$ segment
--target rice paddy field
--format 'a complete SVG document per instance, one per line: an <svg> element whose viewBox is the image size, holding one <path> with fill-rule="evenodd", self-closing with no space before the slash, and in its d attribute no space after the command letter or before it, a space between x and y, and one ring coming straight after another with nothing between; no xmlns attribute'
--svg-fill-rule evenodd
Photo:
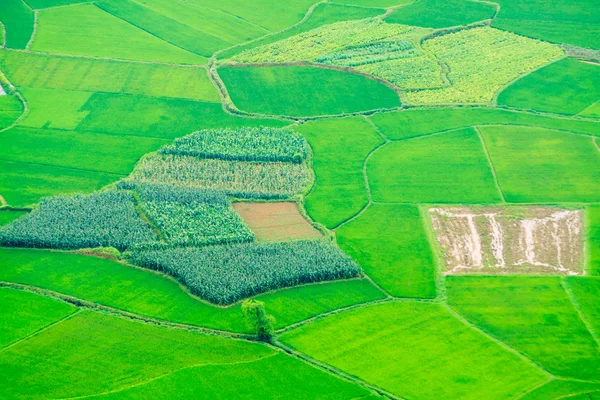
<svg viewBox="0 0 600 400"><path fill-rule="evenodd" d="M60 399L489 400L600 400L600 18L595 0L325 0L225 0L0 0L0 399Z"/></svg>

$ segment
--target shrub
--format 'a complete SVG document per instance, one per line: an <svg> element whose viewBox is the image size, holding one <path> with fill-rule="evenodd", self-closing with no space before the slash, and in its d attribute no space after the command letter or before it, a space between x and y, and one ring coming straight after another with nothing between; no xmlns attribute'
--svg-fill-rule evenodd
<svg viewBox="0 0 600 400"><path fill-rule="evenodd" d="M360 274L360 268L346 255L328 242L319 240L276 243L250 243L198 248L140 249L127 253L128 260L140 266L165 272L179 279L195 294L216 304L227 305L244 298L271 290L300 284L320 281L355 277Z"/></svg>
<svg viewBox="0 0 600 400"><path fill-rule="evenodd" d="M200 131L175 140L173 144L164 146L160 149L160 153L165 154L184 155L225 160L250 161L291 162L299 163L305 160L308 154L308 145L302 136L290 129L263 127L258 128L248 127L233 129L213 129Z"/></svg>
<svg viewBox="0 0 600 400"><path fill-rule="evenodd" d="M134 198L131 194L119 191L98 192L90 195L60 196L44 199L35 210L0 230L0 244L10 246L70 249L104 247L115 247L121 251L134 245L154 241L156 237L151 228L140 217L135 207Z"/></svg>

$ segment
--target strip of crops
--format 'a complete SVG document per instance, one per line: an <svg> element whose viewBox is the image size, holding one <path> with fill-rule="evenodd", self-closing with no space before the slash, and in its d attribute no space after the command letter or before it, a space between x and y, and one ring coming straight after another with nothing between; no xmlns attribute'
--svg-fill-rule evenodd
<svg viewBox="0 0 600 400"><path fill-rule="evenodd" d="M175 140L171 145L162 146L159 153L166 154L183 155L226 160L248 161L287 162L299 163L305 160L308 154L308 145L302 136L290 129L282 128L258 127L244 127L233 130L229 129L213 129L200 131Z"/></svg>
<svg viewBox="0 0 600 400"><path fill-rule="evenodd" d="M110 191L91 194L91 195L60 196L44 199L34 211L0 230L0 244L8 246L73 249L80 248L112 246L122 250L138 244L154 241L156 237L152 230L139 216L135 208L134 198L130 193Z"/></svg>
<svg viewBox="0 0 600 400"><path fill-rule="evenodd" d="M213 246L202 248L140 249L127 254L127 258L133 263L148 268L163 271L181 280L192 292L205 299L217 304L226 305L247 297L271 290L306 283L344 278L357 277L361 271L352 259L326 241L299 241L280 243L251 243L222 246Z"/></svg>
<svg viewBox="0 0 600 400"><path fill-rule="evenodd" d="M336 52L328 54L324 56L318 57L315 61L321 63L345 67L353 67L361 65L377 63L382 61L398 59L416 56L417 52L412 42L405 40L398 40L396 41L390 41L373 43L361 46L352 47Z"/></svg>
<svg viewBox="0 0 600 400"><path fill-rule="evenodd" d="M242 198L261 198L265 199L280 198L288 198L302 192L309 184L311 180L310 169L304 164L274 162L257 163L209 159L205 160L190 156L183 156L151 154L140 161L131 176L132 181L170 184L220 190L231 196Z"/></svg>

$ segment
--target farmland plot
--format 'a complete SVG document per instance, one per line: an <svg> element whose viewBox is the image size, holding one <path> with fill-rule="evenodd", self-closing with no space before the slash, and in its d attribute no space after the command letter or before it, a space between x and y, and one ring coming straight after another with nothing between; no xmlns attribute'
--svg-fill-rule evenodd
<svg viewBox="0 0 600 400"><path fill-rule="evenodd" d="M398 23L434 28L442 28L463 25L467 25L474 22L490 19L495 15L496 10L493 4L477 2L468 0L447 3L449 2L437 0L422 0L400 8L392 13L386 20L388 23Z"/></svg>
<svg viewBox="0 0 600 400"><path fill-rule="evenodd" d="M587 223L588 253L587 267L589 274L596 276L600 276L600 205L592 205L587 209L588 217Z"/></svg>
<svg viewBox="0 0 600 400"><path fill-rule="evenodd" d="M8 48L17 49L25 49L33 33L34 23L34 12L21 0L4 0L0 6L0 21L4 26L6 34L4 42Z"/></svg>

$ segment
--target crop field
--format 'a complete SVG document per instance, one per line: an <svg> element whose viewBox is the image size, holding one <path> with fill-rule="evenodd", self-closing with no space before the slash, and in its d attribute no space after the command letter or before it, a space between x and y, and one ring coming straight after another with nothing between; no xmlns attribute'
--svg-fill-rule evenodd
<svg viewBox="0 0 600 400"><path fill-rule="evenodd" d="M0 398L14 400L88 399L437 400L600 400L600 19L596 0L224 0L0 0L0 383Z"/></svg>

